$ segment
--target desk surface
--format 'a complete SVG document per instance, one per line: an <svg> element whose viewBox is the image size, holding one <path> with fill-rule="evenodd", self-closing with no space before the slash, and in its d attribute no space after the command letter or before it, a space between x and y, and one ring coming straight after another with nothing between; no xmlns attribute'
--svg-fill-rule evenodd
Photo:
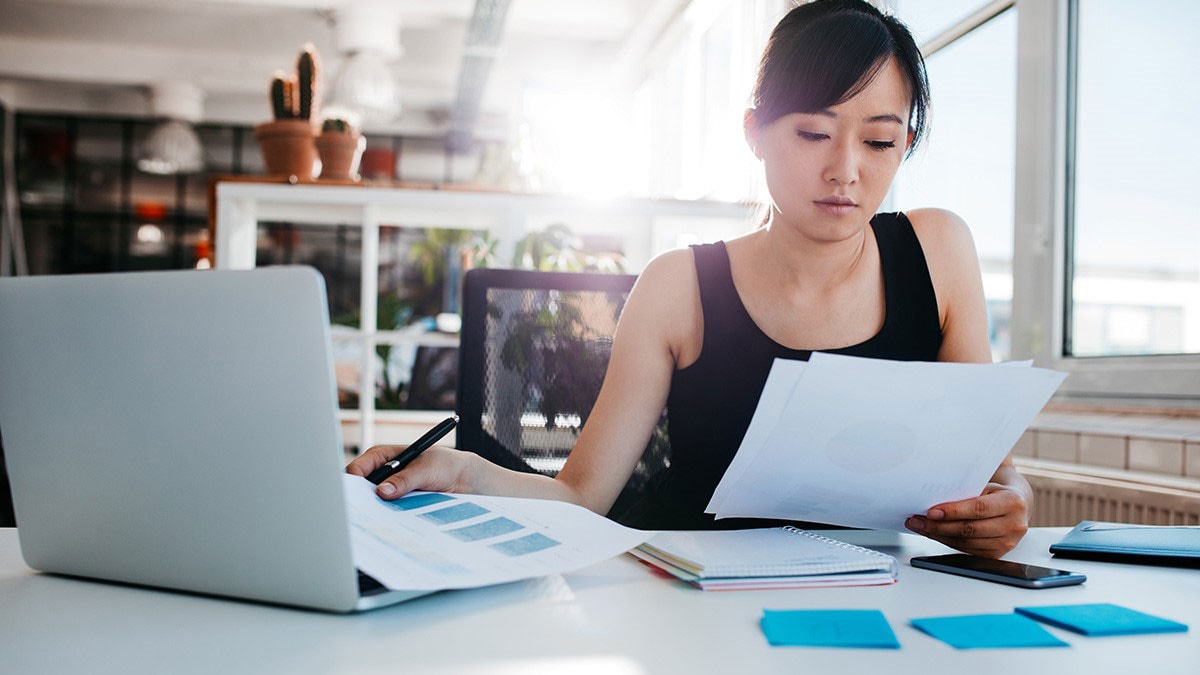
<svg viewBox="0 0 1200 675"><path fill-rule="evenodd" d="M366 614L342 616L64 578L31 572L21 561L15 529L0 530L0 671L15 673L121 672L126 673L378 673L391 672L521 674L558 673L790 673L803 672L1004 674L1055 673L1200 673L1200 571L1051 559L1046 549L1065 529L1033 530L1009 558L1085 572L1089 579L1086 585L1036 591L1010 587L901 566L899 583L891 586L773 591L704 592L658 576L626 555L576 573L466 591L444 592ZM1072 645L1068 648L957 651L909 627L908 619L959 613L1007 612L1021 604L1065 604L1108 601L1190 624L1188 634L1093 638L1049 628ZM883 610L903 646L899 651L768 647L757 624L763 608L873 608ZM914 535L887 535L899 546L879 547L906 563L910 556L946 552L942 546ZM837 536L871 545L881 533L847 532Z"/></svg>

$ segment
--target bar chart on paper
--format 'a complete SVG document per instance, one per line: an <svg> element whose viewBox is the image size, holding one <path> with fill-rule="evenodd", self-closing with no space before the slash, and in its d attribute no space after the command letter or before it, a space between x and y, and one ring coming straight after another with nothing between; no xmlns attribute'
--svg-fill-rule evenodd
<svg viewBox="0 0 1200 675"><path fill-rule="evenodd" d="M576 505L556 501L434 493L415 493L387 502L374 495L373 485L357 476L344 477L355 565L392 590L428 590L473 587L571 571L619 554L643 542L645 533L621 526Z"/></svg>

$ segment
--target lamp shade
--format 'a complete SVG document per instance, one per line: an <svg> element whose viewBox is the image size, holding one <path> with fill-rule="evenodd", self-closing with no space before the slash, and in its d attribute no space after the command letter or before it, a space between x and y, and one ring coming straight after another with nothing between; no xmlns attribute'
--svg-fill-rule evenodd
<svg viewBox="0 0 1200 675"><path fill-rule="evenodd" d="M192 173L203 170L203 149L199 138L189 123L175 119L167 119L152 130L141 146L137 163L138 168L146 173L163 174Z"/></svg>
<svg viewBox="0 0 1200 675"><path fill-rule="evenodd" d="M400 103L397 82L383 55L372 48L348 53L344 58L334 81L327 109L343 109L355 112L364 124L382 124L394 120L400 112Z"/></svg>

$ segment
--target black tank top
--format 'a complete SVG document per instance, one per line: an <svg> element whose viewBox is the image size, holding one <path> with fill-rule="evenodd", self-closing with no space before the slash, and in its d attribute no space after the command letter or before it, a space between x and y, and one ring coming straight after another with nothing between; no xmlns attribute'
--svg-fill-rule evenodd
<svg viewBox="0 0 1200 675"><path fill-rule="evenodd" d="M777 358L808 360L812 351L790 349L772 340L753 322L734 286L728 254L724 242L693 246L703 317L703 345L698 359L688 367L674 371L666 408L672 464L647 485L644 498L623 521L647 529L703 529L764 526L775 522L733 518L716 521L704 511L713 492L738 449L755 410L772 363ZM901 213L879 213L870 221L879 249L885 296L885 318L878 334L859 344L825 351L839 354L895 360L935 361L942 341L937 303L924 254L909 219Z"/></svg>

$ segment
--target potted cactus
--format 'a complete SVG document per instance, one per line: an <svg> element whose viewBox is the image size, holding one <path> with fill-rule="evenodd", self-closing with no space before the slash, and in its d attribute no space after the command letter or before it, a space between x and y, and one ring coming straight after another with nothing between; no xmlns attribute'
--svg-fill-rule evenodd
<svg viewBox="0 0 1200 675"><path fill-rule="evenodd" d="M365 146L365 139L350 123L341 118L333 117L325 120L315 142L322 166L319 178L329 180L358 180L358 165Z"/></svg>
<svg viewBox="0 0 1200 675"><path fill-rule="evenodd" d="M315 156L313 121L319 102L317 95L318 60L315 48L310 44L306 44L298 59L295 75L286 75L279 70L275 73L270 86L270 97L274 120L255 126L255 136L259 143L267 173L294 177L299 180L313 180Z"/></svg>

